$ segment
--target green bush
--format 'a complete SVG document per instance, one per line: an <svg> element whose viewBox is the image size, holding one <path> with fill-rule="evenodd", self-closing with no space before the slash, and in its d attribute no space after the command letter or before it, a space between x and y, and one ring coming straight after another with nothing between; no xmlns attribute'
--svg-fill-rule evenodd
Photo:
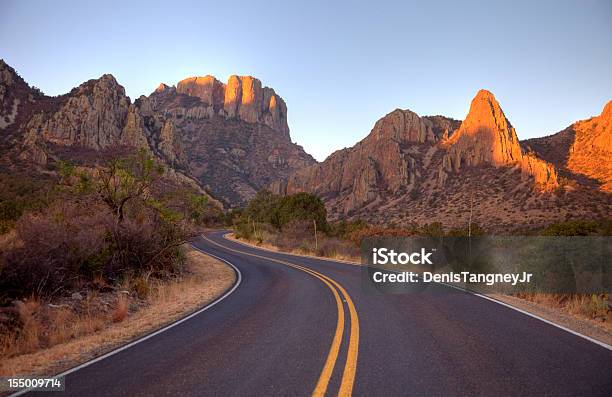
<svg viewBox="0 0 612 397"><path fill-rule="evenodd" d="M276 195L266 190L262 190L251 200L234 224L237 233L244 237L248 237L254 232L253 223L260 223L272 225L278 229L282 229L286 225L294 221L315 221L319 231L326 232L330 229L326 219L326 209L321 199L315 195L308 193L298 193L293 195L283 196Z"/></svg>
<svg viewBox="0 0 612 397"><path fill-rule="evenodd" d="M566 221L568 222L555 223L548 226L541 230L540 234L546 236L577 236L600 235L611 235L611 226L612 222L609 220L603 221L581 220Z"/></svg>

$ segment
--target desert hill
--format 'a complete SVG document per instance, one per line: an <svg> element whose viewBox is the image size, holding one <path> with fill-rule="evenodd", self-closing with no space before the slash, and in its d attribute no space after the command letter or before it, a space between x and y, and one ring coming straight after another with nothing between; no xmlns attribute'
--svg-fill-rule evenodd
<svg viewBox="0 0 612 397"><path fill-rule="evenodd" d="M278 181L270 186L274 192L283 194L304 191L316 193L323 198L332 217L336 219L364 219L373 223L401 225L440 222L450 227L461 227L467 224L470 212L475 222L492 231L501 232L527 229L555 221L576 218L598 218L612 213L610 196L596 188L584 187L576 190L568 178L560 180L554 162L521 144L516 132L493 95L485 90L480 90L473 100L465 120L461 122L440 116L422 117L408 110L395 110L377 121L369 135L354 146L334 153L323 162L298 171L285 181ZM609 166L610 158L601 157L601 161ZM592 129L595 122L582 128Z"/></svg>

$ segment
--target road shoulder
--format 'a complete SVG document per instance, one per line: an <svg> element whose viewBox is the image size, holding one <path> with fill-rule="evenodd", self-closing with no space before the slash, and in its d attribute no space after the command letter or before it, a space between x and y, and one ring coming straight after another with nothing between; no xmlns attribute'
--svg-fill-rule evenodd
<svg viewBox="0 0 612 397"><path fill-rule="evenodd" d="M98 357L172 323L202 308L222 295L236 283L236 275L234 269L227 264L188 246L184 246L189 273L179 281L172 281L165 284L158 295L145 306L130 314L121 322L111 323L97 332L70 340L46 349L5 359L0 364L0 376L29 375L49 375L58 373Z"/></svg>

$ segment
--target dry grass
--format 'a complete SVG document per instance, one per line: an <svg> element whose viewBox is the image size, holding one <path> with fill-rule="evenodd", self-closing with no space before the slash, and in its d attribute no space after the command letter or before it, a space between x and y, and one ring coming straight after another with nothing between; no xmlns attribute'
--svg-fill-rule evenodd
<svg viewBox="0 0 612 397"><path fill-rule="evenodd" d="M127 317L128 313L129 305L128 298L124 294L120 294L117 299L117 303L115 308L112 314L112 321L115 323L121 322Z"/></svg>
<svg viewBox="0 0 612 397"><path fill-rule="evenodd" d="M68 307L52 307L43 304L35 298L31 298L23 302L16 302L17 320L21 323L21 327L5 331L0 334L0 357L6 359L23 354L32 353L41 349L45 349L68 341L78 337L99 331L108 322L106 316L100 313L93 313L89 311L82 313L76 313Z"/></svg>
<svg viewBox="0 0 612 397"><path fill-rule="evenodd" d="M572 315L600 322L612 332L612 325L610 322L610 313L611 309L608 305L609 294L602 294L598 295L594 294L558 294L536 293L534 294L527 294L517 295L518 298L537 304L562 311Z"/></svg>
<svg viewBox="0 0 612 397"><path fill-rule="evenodd" d="M282 233L271 232L264 230L258 230L253 234L253 238L240 237L239 240L258 247L268 249L274 251L280 251L292 254L310 256L322 257L336 260L354 262L360 263L361 259L359 253L359 249L351 242L342 240L334 237L329 237L322 233L318 234L318 244L315 244L314 238L312 234L303 230L299 230L283 229ZM238 239L233 233L229 238Z"/></svg>
<svg viewBox="0 0 612 397"><path fill-rule="evenodd" d="M0 376L29 375L48 375L59 372L110 350L172 322L218 297L233 284L235 277L233 270L223 263L193 249L186 248L188 274L182 278L164 282L148 278L124 279L120 286L125 291L135 291L129 296L120 290L111 309L107 312L96 310L94 304L98 296L87 297L82 303L83 310L78 313L68 307L50 307L34 299L19 304L18 315L23 325L21 332L10 332L0 333ZM146 300L137 298L136 285L148 291Z"/></svg>

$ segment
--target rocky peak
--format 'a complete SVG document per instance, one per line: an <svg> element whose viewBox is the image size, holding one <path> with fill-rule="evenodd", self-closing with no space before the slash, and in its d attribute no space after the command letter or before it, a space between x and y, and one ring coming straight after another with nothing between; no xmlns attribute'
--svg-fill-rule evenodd
<svg viewBox="0 0 612 397"><path fill-rule="evenodd" d="M288 137L289 131L287 120L287 108L283 99L271 88L262 86L261 81L251 76L239 76L233 75L229 77L227 84L221 82L212 75L197 77L190 77L182 80L177 84L176 93L199 99L201 103L195 105L200 109L191 111L191 114L196 114L207 118L216 117L222 117L228 119L236 119L255 124L264 124ZM163 83L153 94L171 93L170 88ZM181 111L186 114L190 113L188 108ZM193 106L193 102L188 103Z"/></svg>
<svg viewBox="0 0 612 397"><path fill-rule="evenodd" d="M459 129L447 142L448 150L444 163L447 170L457 171L463 166L476 166L482 164L490 164L496 166L507 166L518 165L525 174L533 176L537 184L546 188L553 188L557 186L556 173L553 166L529 154L523 154L515 129L507 119L499 104L492 93L486 90L480 90L472 101L469 112ZM441 173L441 179L446 178Z"/></svg>
<svg viewBox="0 0 612 397"><path fill-rule="evenodd" d="M476 130L480 128L489 128L503 131L513 128L505 116L499 104L493 94L489 90L480 89L472 100L468 114L463 122L462 127L467 130Z"/></svg>
<svg viewBox="0 0 612 397"><path fill-rule="evenodd" d="M606 119L608 121L612 121L612 100L608 101L599 117Z"/></svg>
<svg viewBox="0 0 612 397"><path fill-rule="evenodd" d="M45 141L64 146L79 146L98 150L117 145L126 145L143 146L146 142L142 129L136 125L139 117L135 114L136 110L125 93L125 89L116 80L111 74L104 74L100 78L87 81L74 89L69 93L57 98L57 110L50 114L45 114L32 119L27 126L29 133L41 136ZM129 134L124 134L124 128L129 124Z"/></svg>
<svg viewBox="0 0 612 397"><path fill-rule="evenodd" d="M474 157L464 159L470 164L474 165L484 162L497 165L501 165L520 160L521 155L519 142L515 131L503 112L499 104L492 93L486 90L480 90L474 98L471 103L469 112L456 134L451 139L450 143L460 150L467 148L475 148Z"/></svg>
<svg viewBox="0 0 612 397"><path fill-rule="evenodd" d="M17 76L15 72L9 65L5 63L3 59L0 59L0 83L4 85L9 86L13 84L16 79Z"/></svg>
<svg viewBox="0 0 612 397"><path fill-rule="evenodd" d="M608 192L612 192L612 136L612 101L608 101L600 115L584 120L578 121L558 133L548 136L530 139L523 142L525 148L535 153L540 157L553 164L567 176L573 178L582 185L589 187L594 186Z"/></svg>
<svg viewBox="0 0 612 397"><path fill-rule="evenodd" d="M12 67L7 64L4 60L0 59L0 129L4 136L0 136L0 140L8 136L3 133L9 130L13 130L21 123L27 120L31 112L32 105L44 96L41 91L28 85L17 73Z"/></svg>
<svg viewBox="0 0 612 397"><path fill-rule="evenodd" d="M441 116L430 116L420 117L415 113L409 110L396 109L379 120L375 124L370 134L364 141L375 141L391 139L401 144L428 143L435 143L442 139L446 138L454 132L459 126L460 122L452 119Z"/></svg>
<svg viewBox="0 0 612 397"><path fill-rule="evenodd" d="M154 93L160 93L170 89L172 88L163 83L160 83L156 89L155 89Z"/></svg>
<svg viewBox="0 0 612 397"><path fill-rule="evenodd" d="M124 87L120 85L112 74L105 74L97 79L92 79L80 85L72 90L68 95L71 96L83 95L90 96L98 96L104 94L115 96L125 96L125 91Z"/></svg>

